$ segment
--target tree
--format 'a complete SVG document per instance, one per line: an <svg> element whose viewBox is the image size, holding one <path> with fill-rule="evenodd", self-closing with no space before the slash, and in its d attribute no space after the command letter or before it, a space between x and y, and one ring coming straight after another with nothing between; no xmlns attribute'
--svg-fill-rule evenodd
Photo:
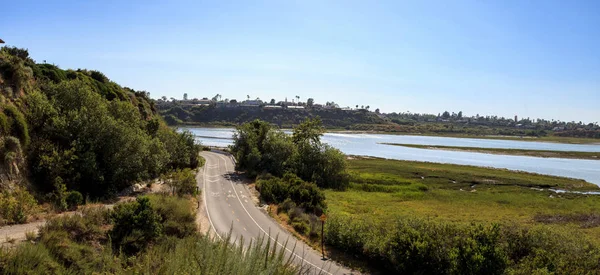
<svg viewBox="0 0 600 275"><path fill-rule="evenodd" d="M457 117L458 119L462 119L463 115L462 111L459 111Z"/></svg>
<svg viewBox="0 0 600 275"><path fill-rule="evenodd" d="M356 107L357 110L359 106L359 105L354 106Z"/></svg>
<svg viewBox="0 0 600 275"><path fill-rule="evenodd" d="M312 107L314 104L314 99L312 98L308 98L307 101L307 105L308 107Z"/></svg>
<svg viewBox="0 0 600 275"><path fill-rule="evenodd" d="M184 93L183 98L183 100L187 101L188 99L188 94L186 93Z"/></svg>
<svg viewBox="0 0 600 275"><path fill-rule="evenodd" d="M162 96L161 99L166 102L167 101L167 97L166 96Z"/></svg>
<svg viewBox="0 0 600 275"><path fill-rule="evenodd" d="M298 105L300 103L300 99L299 101L300 97L297 95L295 96L297 100Z"/></svg>
<svg viewBox="0 0 600 275"><path fill-rule="evenodd" d="M370 106L368 105L365 107L367 111L370 109Z"/></svg>
<svg viewBox="0 0 600 275"><path fill-rule="evenodd" d="M293 132L292 137L293 142L297 144L304 142L309 142L319 144L320 142L320 138L325 131L324 127L322 126L322 122L320 118L316 117L317 118L309 118L294 128Z"/></svg>
<svg viewBox="0 0 600 275"><path fill-rule="evenodd" d="M216 101L215 102L220 100L221 96L220 94L216 94L212 99L212 101Z"/></svg>
<svg viewBox="0 0 600 275"><path fill-rule="evenodd" d="M444 111L442 115L443 118L448 119L450 117L450 113L448 111Z"/></svg>
<svg viewBox="0 0 600 275"><path fill-rule="evenodd" d="M376 114L380 114L380 110L378 107L375 111Z"/></svg>
<svg viewBox="0 0 600 275"><path fill-rule="evenodd" d="M271 99L270 104L273 105L276 103L275 99Z"/></svg>
<svg viewBox="0 0 600 275"><path fill-rule="evenodd" d="M251 99L250 98L250 95L247 95L247 100Z"/></svg>

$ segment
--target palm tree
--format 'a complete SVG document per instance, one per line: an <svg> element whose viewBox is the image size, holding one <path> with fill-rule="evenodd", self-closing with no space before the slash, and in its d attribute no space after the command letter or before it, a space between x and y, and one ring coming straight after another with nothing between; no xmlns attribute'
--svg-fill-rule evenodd
<svg viewBox="0 0 600 275"><path fill-rule="evenodd" d="M300 101L299 100L300 97L297 95L295 96L297 100L298 105Z"/></svg>
<svg viewBox="0 0 600 275"><path fill-rule="evenodd" d="M358 109L359 105L356 105L356 109Z"/></svg>
<svg viewBox="0 0 600 275"><path fill-rule="evenodd" d="M247 97L248 101L250 98L250 96L248 94Z"/></svg>

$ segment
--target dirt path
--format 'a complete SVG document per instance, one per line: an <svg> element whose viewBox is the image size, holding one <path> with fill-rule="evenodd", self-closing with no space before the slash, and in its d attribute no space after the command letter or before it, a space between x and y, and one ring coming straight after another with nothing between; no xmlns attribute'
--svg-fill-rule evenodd
<svg viewBox="0 0 600 275"><path fill-rule="evenodd" d="M5 247L14 247L19 243L26 240L27 233L33 233L37 235L40 227L46 224L46 220L39 220L34 222L23 224L19 224L4 226L0 227L0 248ZM136 198L129 196L119 197L119 199L115 203L107 204L99 204L83 206L81 207L104 207L108 209L112 209L116 203L130 200ZM83 213L79 210L75 211L70 211L61 213L53 216L48 219L63 216L69 216Z"/></svg>
<svg viewBox="0 0 600 275"><path fill-rule="evenodd" d="M0 247L10 247L17 244L22 241L26 240L26 236L27 232L32 232L37 234L39 227L44 225L47 222L44 220L40 221L36 221L31 223L6 226L0 228Z"/></svg>

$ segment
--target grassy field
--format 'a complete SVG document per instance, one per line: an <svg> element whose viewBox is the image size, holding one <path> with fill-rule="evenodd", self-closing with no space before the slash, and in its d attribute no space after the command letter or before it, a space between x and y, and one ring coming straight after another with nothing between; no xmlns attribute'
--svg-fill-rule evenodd
<svg viewBox="0 0 600 275"><path fill-rule="evenodd" d="M349 215L358 220L365 219L383 222L397 219L399 217L421 217L456 223L515 223L526 226L544 224L584 233L600 243L600 196L571 194L559 194L549 191L538 191L537 188L556 188L570 190L581 190L600 191L599 187L585 181L497 169L455 165L376 159L356 159L348 161L352 179L351 188L346 191L326 190L326 196L330 215L342 214Z"/></svg>
<svg viewBox="0 0 600 275"><path fill-rule="evenodd" d="M490 148L472 147L447 146L433 145L400 144L396 143L381 143L383 144L395 146L400 146L423 149L449 150L454 151L463 151L492 154L513 155L527 156L551 158L559 158L582 159L600 160L600 152L588 152L566 151L533 150L523 149Z"/></svg>

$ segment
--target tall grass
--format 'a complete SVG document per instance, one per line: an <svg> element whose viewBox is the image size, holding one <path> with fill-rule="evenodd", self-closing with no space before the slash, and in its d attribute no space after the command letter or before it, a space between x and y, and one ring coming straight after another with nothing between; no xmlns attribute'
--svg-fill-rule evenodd
<svg viewBox="0 0 600 275"><path fill-rule="evenodd" d="M136 271L143 274L292 274L305 273L308 271L300 269L293 266L291 257L286 257L283 249L277 250L277 245L268 238L266 242L264 238L258 238L257 242L250 242L248 249L243 244L245 240L239 240L236 245L229 237L222 241L218 241L207 236L196 236L181 239L171 238L164 241L159 245L152 248L140 258L141 265L135 267Z"/></svg>

